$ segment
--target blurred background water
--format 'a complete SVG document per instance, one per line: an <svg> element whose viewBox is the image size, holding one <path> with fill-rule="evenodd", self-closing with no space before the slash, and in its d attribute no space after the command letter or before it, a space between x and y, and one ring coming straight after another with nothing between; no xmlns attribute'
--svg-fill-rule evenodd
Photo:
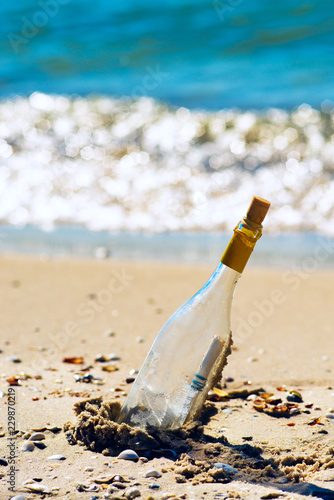
<svg viewBox="0 0 334 500"><path fill-rule="evenodd" d="M265 227L273 236L273 249L278 243L275 234L285 232L334 236L334 99L333 92L334 68L334 1L296 0L264 3L257 0L165 0L161 2L126 0L122 2L75 0L20 0L1 4L0 51L0 216L4 249L21 249L28 234L36 249L43 236L36 228L87 228L86 241L90 230L121 234L177 232L222 233L230 230L245 211L252 195L257 194L270 199L273 204ZM64 231L56 231L57 240L68 239ZM304 248L306 239L294 240L296 247ZM15 233L9 228L26 228ZM80 253L83 247L76 245L75 252Z"/></svg>

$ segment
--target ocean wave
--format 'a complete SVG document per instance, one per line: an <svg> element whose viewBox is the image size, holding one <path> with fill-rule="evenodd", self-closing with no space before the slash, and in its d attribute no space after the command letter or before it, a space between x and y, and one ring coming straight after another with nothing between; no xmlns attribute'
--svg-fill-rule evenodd
<svg viewBox="0 0 334 500"><path fill-rule="evenodd" d="M131 100L106 97L72 97L34 93L28 98L16 97L0 102L0 223L18 226L35 225L48 229L58 225L80 225L93 230L161 232L166 231L217 231L231 229L246 209L253 193L268 199L273 203L265 226L269 230L317 231L334 236L334 122L334 112L331 102L325 102L321 111L304 104L290 112L275 109L259 112L225 109L218 112L196 111L169 107L150 98Z"/></svg>

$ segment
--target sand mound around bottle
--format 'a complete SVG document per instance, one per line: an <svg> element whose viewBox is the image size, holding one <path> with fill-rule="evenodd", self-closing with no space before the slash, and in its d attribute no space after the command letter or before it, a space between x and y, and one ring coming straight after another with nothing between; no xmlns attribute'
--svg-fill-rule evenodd
<svg viewBox="0 0 334 500"><path fill-rule="evenodd" d="M79 444L92 451L114 456L125 449L131 449L140 454L156 456L164 455L171 457L175 456L192 448L190 440L200 441L203 436L203 425L201 421L195 421L183 426L179 429L172 431L163 431L153 428L145 430L129 426L125 423L119 424L115 421L121 407L118 401L105 401L100 397L77 402L74 406L74 411L78 418L77 423L66 423L64 429L69 444ZM216 411L212 405L207 404L203 412L204 419L209 414Z"/></svg>

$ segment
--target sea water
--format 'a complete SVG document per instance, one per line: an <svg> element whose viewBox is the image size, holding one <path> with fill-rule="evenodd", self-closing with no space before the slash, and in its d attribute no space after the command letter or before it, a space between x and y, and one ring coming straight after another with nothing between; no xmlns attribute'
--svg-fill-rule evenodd
<svg viewBox="0 0 334 500"><path fill-rule="evenodd" d="M3 250L20 241L19 248L36 249L52 238L52 252L69 247L86 254L101 248L98 255L129 251L123 243L132 236L136 241L135 253L146 245L148 235L157 235L153 248L160 247L161 256L182 240L186 255L192 255L192 246L187 247L188 235L201 243L194 259L205 257L205 235L221 238L241 218L254 192L273 202L266 223L266 234L289 233L302 255L313 232L325 238L334 236L334 199L333 23L334 4L330 1L300 0L264 3L257 0L165 0L158 4L152 0L115 2L100 0L93 5L87 0L24 0L0 4L2 49L0 55L0 218ZM158 235L174 234L162 245ZM96 243L112 232L110 243ZM77 246L78 238L81 231L86 231L83 241ZM37 228L56 232L41 233ZM116 246L113 238L120 235Z"/></svg>

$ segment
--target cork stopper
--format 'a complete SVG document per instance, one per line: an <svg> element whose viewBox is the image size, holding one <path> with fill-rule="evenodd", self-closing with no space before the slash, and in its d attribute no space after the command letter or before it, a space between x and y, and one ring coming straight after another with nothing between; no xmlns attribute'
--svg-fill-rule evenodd
<svg viewBox="0 0 334 500"><path fill-rule="evenodd" d="M265 217L268 211L270 206L270 202L260 197L256 196L254 196L248 209L247 213L246 218L255 223L260 224L261 224Z"/></svg>

